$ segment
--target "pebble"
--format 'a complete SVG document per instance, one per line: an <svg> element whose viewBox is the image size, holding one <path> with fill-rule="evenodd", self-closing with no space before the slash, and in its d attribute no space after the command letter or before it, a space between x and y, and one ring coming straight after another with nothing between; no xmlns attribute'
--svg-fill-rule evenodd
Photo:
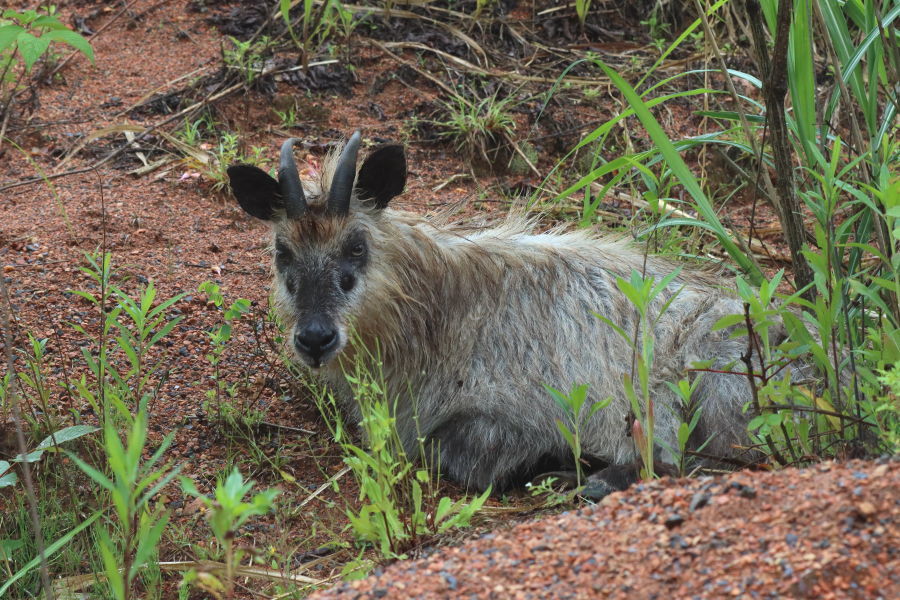
<svg viewBox="0 0 900 600"><path fill-rule="evenodd" d="M702 492L696 492L693 496L690 502L689 509L692 512L694 512L700 508L706 506L709 502L711 498L710 494Z"/></svg>

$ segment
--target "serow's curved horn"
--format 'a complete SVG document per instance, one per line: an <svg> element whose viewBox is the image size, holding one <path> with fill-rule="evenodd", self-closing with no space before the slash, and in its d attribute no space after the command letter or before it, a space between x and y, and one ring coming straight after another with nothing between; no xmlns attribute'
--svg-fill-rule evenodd
<svg viewBox="0 0 900 600"><path fill-rule="evenodd" d="M292 151L293 145L299 138L289 138L282 144L280 154L280 162L278 172L278 179L280 190L285 206L287 217L291 219L299 218L305 213L307 206L306 200Z"/></svg>
<svg viewBox="0 0 900 600"><path fill-rule="evenodd" d="M337 215L346 215L349 211L351 197L356 177L356 165L357 155L361 140L361 133L357 130L348 141L341 154L331 183L327 208L329 213Z"/></svg>

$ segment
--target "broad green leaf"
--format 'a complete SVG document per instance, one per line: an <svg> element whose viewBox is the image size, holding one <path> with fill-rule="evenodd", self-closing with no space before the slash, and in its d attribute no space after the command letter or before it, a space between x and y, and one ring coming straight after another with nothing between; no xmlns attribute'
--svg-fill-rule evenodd
<svg viewBox="0 0 900 600"><path fill-rule="evenodd" d="M19 481L15 472L8 472L11 466L9 462L5 461L0 461L0 488L9 487L14 485Z"/></svg>
<svg viewBox="0 0 900 600"><path fill-rule="evenodd" d="M99 300L93 295L87 292L79 290L68 290L68 292L72 294L83 298L94 304L98 304Z"/></svg>
<svg viewBox="0 0 900 600"><path fill-rule="evenodd" d="M13 462L27 462L31 463L35 462L41 458L45 450L94 432L99 428L87 425L77 425L64 428L47 437L31 452L24 456L18 455Z"/></svg>
<svg viewBox="0 0 900 600"><path fill-rule="evenodd" d="M34 64L42 56L49 46L50 40L45 37L37 37L27 32L21 32L17 38L16 42L27 71L29 71Z"/></svg>
<svg viewBox="0 0 900 600"><path fill-rule="evenodd" d="M13 552L24 546L24 541L20 539L8 539L0 539L0 564L10 560Z"/></svg>
<svg viewBox="0 0 900 600"><path fill-rule="evenodd" d="M550 386L545 384L542 384L544 388L564 411L571 417L572 413L569 400L567 396L561 392Z"/></svg>
<svg viewBox="0 0 900 600"><path fill-rule="evenodd" d="M618 325L605 316L601 315L598 313L594 312L593 315L604 323L610 327L615 331L626 341L634 348L634 343L631 338L631 334L626 332Z"/></svg>
<svg viewBox="0 0 900 600"><path fill-rule="evenodd" d="M595 413L604 408L610 405L612 401L612 397L611 396L599 401L593 403L590 408L587 417L588 418L592 417Z"/></svg>
<svg viewBox="0 0 900 600"><path fill-rule="evenodd" d="M65 24L59 21L56 17L48 15L40 15L29 25L33 28L42 28L48 30L55 30L68 29Z"/></svg>
<svg viewBox="0 0 900 600"><path fill-rule="evenodd" d="M45 438L37 447L37 449L48 448L58 445L62 443L74 440L99 430L99 428L88 425L76 425L64 428Z"/></svg>
<svg viewBox="0 0 900 600"><path fill-rule="evenodd" d="M160 303L159 305L149 312L149 316L154 317L162 313L170 307L184 298L186 294L184 293L180 293Z"/></svg>
<svg viewBox="0 0 900 600"><path fill-rule="evenodd" d="M0 52L1 52L11 46L16 40L21 33L25 31L23 27L13 24L0 26Z"/></svg>
<svg viewBox="0 0 900 600"><path fill-rule="evenodd" d="M22 13L20 13L12 9L4 9L0 15L5 19L11 19L16 20L20 22L24 21Z"/></svg>
<svg viewBox="0 0 900 600"><path fill-rule="evenodd" d="M563 436L570 448L576 448L576 441L573 434L569 428L560 420L556 420L556 424L558 429Z"/></svg>
<svg viewBox="0 0 900 600"><path fill-rule="evenodd" d="M660 280L651 290L649 300L652 301L665 289L669 286L672 281L681 273L681 267L679 266ZM665 313L671 301L677 297L685 286L681 286L673 295L669 301L662 307L661 312Z"/></svg>
<svg viewBox="0 0 900 600"><path fill-rule="evenodd" d="M789 312L785 312L783 315L783 321L790 334L791 338L803 344L813 344L814 340L807 330L802 321L795 315Z"/></svg>
<svg viewBox="0 0 900 600"><path fill-rule="evenodd" d="M757 416L752 419L748 424L748 430L757 430L765 424L765 419L761 416Z"/></svg>
<svg viewBox="0 0 900 600"><path fill-rule="evenodd" d="M70 459L83 471L92 479L97 483L112 493L115 488L113 482L102 473L93 467L89 465L72 453L67 453Z"/></svg>
<svg viewBox="0 0 900 600"><path fill-rule="evenodd" d="M690 434L690 426L686 423L682 422L679 427L677 433L677 437L679 445L682 449L686 447Z"/></svg>
<svg viewBox="0 0 900 600"><path fill-rule="evenodd" d="M179 474L183 467L183 465L178 465L153 485L139 500L139 504L148 504L150 499L154 496L173 479Z"/></svg>
<svg viewBox="0 0 900 600"><path fill-rule="evenodd" d="M441 499L435 512L434 522L436 525L441 523L446 516L449 515L453 508L453 503L449 497L444 496Z"/></svg>
<svg viewBox="0 0 900 600"><path fill-rule="evenodd" d="M175 326L184 318L179 316L173 319L160 329L156 333L151 339L149 343L149 347L155 345L159 340L168 335Z"/></svg>
<svg viewBox="0 0 900 600"><path fill-rule="evenodd" d="M716 331L740 324L745 322L745 316L741 314L732 314L721 317L713 326L712 330Z"/></svg>

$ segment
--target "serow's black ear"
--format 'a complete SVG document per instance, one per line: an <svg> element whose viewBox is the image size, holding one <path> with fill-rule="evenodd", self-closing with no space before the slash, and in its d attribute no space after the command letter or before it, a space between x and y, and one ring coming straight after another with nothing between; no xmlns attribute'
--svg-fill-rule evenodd
<svg viewBox="0 0 900 600"><path fill-rule="evenodd" d="M367 156L358 173L356 186L361 198L365 203L380 209L385 208L391 199L403 192L406 183L407 171L405 155L402 145L385 145L376 149Z"/></svg>
<svg viewBox="0 0 900 600"><path fill-rule="evenodd" d="M272 220L275 209L283 207L279 185L277 181L260 168L249 165L232 165L227 170L233 194L244 211L257 218L264 220Z"/></svg>

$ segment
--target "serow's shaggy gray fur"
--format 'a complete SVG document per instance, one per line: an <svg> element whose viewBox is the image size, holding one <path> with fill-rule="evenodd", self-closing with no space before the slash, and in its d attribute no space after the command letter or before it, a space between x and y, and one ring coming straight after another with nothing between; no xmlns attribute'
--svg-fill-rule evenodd
<svg viewBox="0 0 900 600"><path fill-rule="evenodd" d="M586 231L532 233L528 221L511 219L491 229L435 225L419 216L386 208L390 200L404 190L407 165L402 147L390 144L376 149L356 168L357 133L343 152L331 155L318 181L300 184L287 141L278 182L256 167L240 165L229 168L232 189L245 212L270 222L273 231L274 297L280 317L291 332L295 357L323 376L354 419L360 415L343 372L360 353L355 343L379 349L389 393L397 400L397 424L408 453L417 455L417 435L438 443L442 472L470 488L501 490L526 480L545 467L572 465L571 451L555 424L566 416L542 384L567 392L576 384L588 383L591 401L612 397L612 403L583 423L583 453L595 463L614 466L633 464L638 455L630 433L629 404L623 392L623 374L632 374L632 351L624 340L592 313L604 315L628 332L635 331L637 311L616 287L616 277L628 278L633 269L659 280L677 268L671 261L645 256L640 248ZM721 278L707 272L684 268L655 302L655 311L677 294L652 331L656 349L651 380L658 440L675 449L677 426L686 418L684 404L665 382L700 377L693 401L702 412L691 444L710 440L703 450L705 454L735 458L747 442L749 386L744 376L713 371L741 370L746 339L730 339L728 330L712 331L722 316L743 312L742 305ZM710 372L690 372L692 363L713 360Z"/></svg>

